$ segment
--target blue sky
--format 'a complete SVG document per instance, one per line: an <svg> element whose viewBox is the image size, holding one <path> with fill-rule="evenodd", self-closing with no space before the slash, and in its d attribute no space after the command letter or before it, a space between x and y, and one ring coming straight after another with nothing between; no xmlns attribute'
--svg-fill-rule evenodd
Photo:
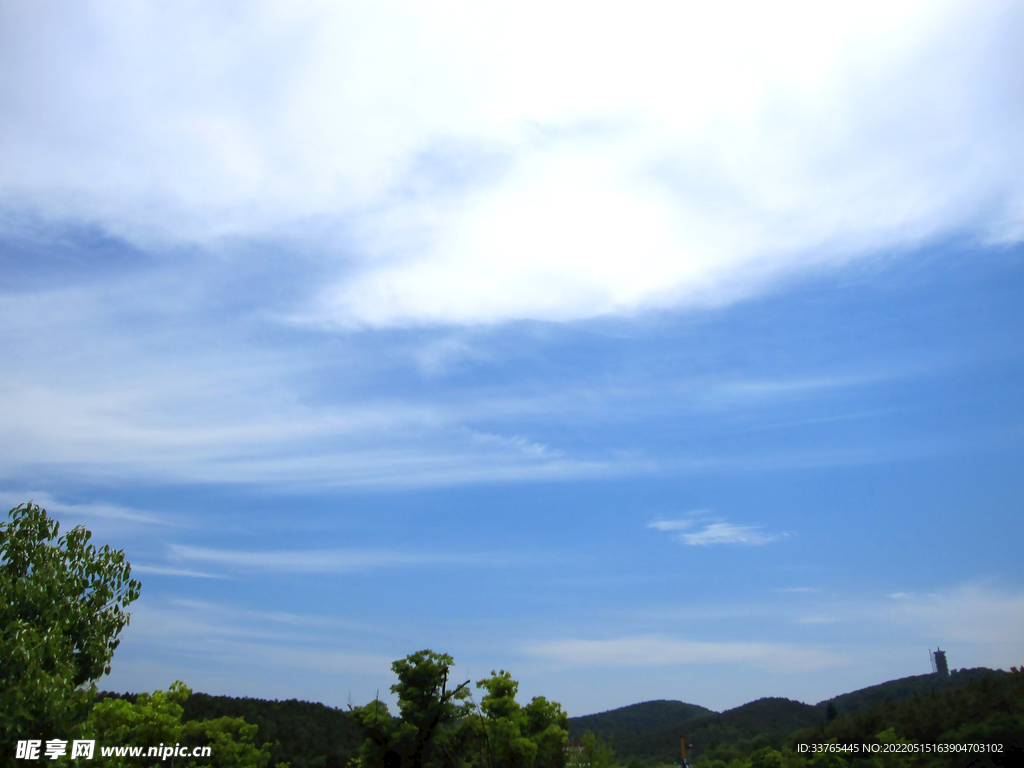
<svg viewBox="0 0 1024 768"><path fill-rule="evenodd" d="M104 687L140 692L181 680L207 693L362 703L391 684L390 661L426 647L452 654L466 678L508 668L526 696L548 695L577 715L664 697L722 709L772 694L813 702L869 684L928 671L927 649L943 646L953 668L1021 664L1024 620L1020 511L1024 495L1024 75L1019 4L885 3L826 10L815 4L634 5L605 15L586 5L362 4L80 4L54 13L43 5L0 4L0 351L0 499L10 507L30 499L126 552L144 589Z"/></svg>

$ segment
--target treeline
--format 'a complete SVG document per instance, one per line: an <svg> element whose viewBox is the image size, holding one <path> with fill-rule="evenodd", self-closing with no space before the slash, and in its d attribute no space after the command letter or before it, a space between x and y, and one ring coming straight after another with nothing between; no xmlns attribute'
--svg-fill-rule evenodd
<svg viewBox="0 0 1024 768"><path fill-rule="evenodd" d="M215 720L221 718L242 718L247 723L257 726L259 740L267 745L270 766L288 762L292 768L345 768L356 755L363 740L359 729L347 711L318 703L294 700L283 701L208 695L204 693L193 693L182 702L183 712L182 719L186 721ZM98 701L114 698L134 702L137 698L137 694L102 692L97 697Z"/></svg>
<svg viewBox="0 0 1024 768"><path fill-rule="evenodd" d="M424 649L392 664L399 681L390 689L398 698L398 711L394 716L380 700L344 711L314 703L195 695L180 681L167 690L135 695L104 692L97 696L81 732L124 746L185 743L217 745L211 764L244 768L522 768L566 768L571 755L590 768L613 768L615 755L593 734L584 734L580 748L568 754L568 718L559 704L538 696L522 706L516 699L518 684L507 671L495 672L475 685L483 693L478 704L474 699L470 680L457 685L449 682L452 657ZM155 766L161 758L140 761Z"/></svg>
<svg viewBox="0 0 1024 768"><path fill-rule="evenodd" d="M693 768L914 768L1016 767L1024 764L1024 671L1013 668L1010 673L992 674L970 680L967 685L959 689L935 690L901 700L877 703L867 710L837 717L794 732L781 739L775 734L762 734L754 739L712 744L691 762ZM964 745L969 744L986 745L983 752L965 751L921 752L922 745ZM816 751L813 745L826 745L826 751ZM990 745L999 745L996 752Z"/></svg>
<svg viewBox="0 0 1024 768"><path fill-rule="evenodd" d="M972 680L963 688L918 694L901 701L876 704L866 711L840 717L830 722L793 734L788 743L834 741L841 746L877 742L877 735L890 729L896 738L919 744L1001 744L1004 751L991 756L993 765L1024 766L1024 668L1013 667L1009 673L991 674ZM969 764L978 755L968 755L936 764ZM908 760L907 765L926 765L929 759Z"/></svg>
<svg viewBox="0 0 1024 768"><path fill-rule="evenodd" d="M391 665L399 681L390 690L398 699L398 716L392 716L383 702L375 701L351 711L364 738L356 763L364 768L566 768L569 719L559 704L537 696L524 706L515 700L519 685L507 671L492 672L491 677L476 682L483 695L478 705L474 702L470 680L457 684L448 677L454 662L450 656L425 649ZM603 755L593 749L584 756L592 768L600 768Z"/></svg>
<svg viewBox="0 0 1024 768"><path fill-rule="evenodd" d="M685 734L689 756L696 756L719 744L742 744L746 752L764 746L781 746L790 732L819 722L822 716L816 707L784 698L764 698L721 713L713 713L653 729L634 730L622 729L602 730L600 734L612 745L620 762L633 767L673 764L678 763L681 756L680 735Z"/></svg>
<svg viewBox="0 0 1024 768"><path fill-rule="evenodd" d="M1003 671L982 668L952 670L948 676L929 674L906 677L844 694L822 702L817 705L824 716L830 703L839 715L856 713L866 711L876 704L905 699L917 694L925 694L961 688L973 681L989 676L1007 674Z"/></svg>
<svg viewBox="0 0 1024 768"><path fill-rule="evenodd" d="M879 711L877 707L884 705L886 713L899 711L900 701L910 706L915 697L932 699L964 688L966 697L973 695L967 689L985 679L999 681L1011 674L1001 671L979 668L954 671L947 677L930 674L899 679L838 696L813 706L782 698L766 698L720 713L714 713L684 702L654 701L570 720L572 734L577 733L585 727L592 728L613 747L621 764L633 768L677 764L680 758L680 735L685 733L690 763L709 754L728 765L736 759L739 768L754 754L766 750L784 753L793 733L825 728L828 721L847 725L853 716ZM872 738L892 727L899 731L903 724L884 715L867 722L858 736L868 735ZM832 724L827 734L818 732L816 742L827 741L839 725ZM971 707L960 704L960 711L973 719ZM802 762L794 757L796 766Z"/></svg>

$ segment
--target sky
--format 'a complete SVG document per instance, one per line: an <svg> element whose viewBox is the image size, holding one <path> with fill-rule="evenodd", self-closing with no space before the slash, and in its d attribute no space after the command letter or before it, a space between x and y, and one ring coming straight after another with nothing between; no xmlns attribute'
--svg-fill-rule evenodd
<svg viewBox="0 0 1024 768"><path fill-rule="evenodd" d="M453 655L460 682L506 668L521 683L520 699L544 695L577 716L653 699L678 699L721 711L767 695L815 702L886 680L930 672L928 649L943 648L953 669L1024 664L1024 80L1024 6L1017 2L675 3L247 2L0 3L0 500L9 508L30 500L124 552L143 588L102 689L162 690L176 680L212 694L359 704L389 692L391 662L425 647Z"/></svg>

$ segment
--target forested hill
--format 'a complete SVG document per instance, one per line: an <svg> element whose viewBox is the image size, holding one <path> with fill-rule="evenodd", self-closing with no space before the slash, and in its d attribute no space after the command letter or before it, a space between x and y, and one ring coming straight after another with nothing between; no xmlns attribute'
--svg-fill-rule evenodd
<svg viewBox="0 0 1024 768"><path fill-rule="evenodd" d="M765 745L780 746L789 733L811 727L824 728L828 704L834 703L839 717L829 728L846 728L847 721L859 723L867 717L861 730L881 729L887 718L877 719L878 705L887 701L887 707L916 698L950 695L990 675L992 685L1001 684L1009 673L980 668L952 671L949 677L922 675L899 679L837 696L813 706L783 698L764 698L721 713L680 701L660 700L640 703L605 712L569 719L571 738L577 741L584 731L594 731L612 744L623 766L637 760L643 765L677 761L680 734L684 733L696 756L716 745L745 743L752 748ZM288 761L293 768L343 768L356 753L362 739L346 711L315 703L295 701L270 701L193 693L185 703L184 720L244 717L246 721L259 726L258 742L271 742L271 765ZM135 700L135 694L102 693L100 699L113 696ZM896 710L884 710L887 717L897 723Z"/></svg>
<svg viewBox="0 0 1024 768"><path fill-rule="evenodd" d="M643 764L667 763L678 759L680 734L685 734L687 743L693 745L692 754L700 754L713 745L732 744L743 742L779 746L790 732L821 725L826 722L828 703L834 703L839 716L866 712L878 703L906 701L917 695L959 690L988 675L1001 676L1009 673L983 668L952 671L950 676L920 675L895 680L848 693L811 705L783 698L764 698L721 713L678 701L651 701L601 713L570 719L571 736L575 741L585 730L593 731L611 743L623 765L636 760Z"/></svg>
<svg viewBox="0 0 1024 768"><path fill-rule="evenodd" d="M704 707L675 700L656 700L631 705L600 713L570 718L570 736L576 740L584 731L606 734L618 731L632 731L647 730L671 726L700 717L715 714L713 710Z"/></svg>
<svg viewBox="0 0 1024 768"><path fill-rule="evenodd" d="M693 745L695 754L702 752L711 744L736 742L766 735L776 736L779 741L792 731L808 727L822 721L822 713L814 706L783 698L764 698L721 713L714 713L660 728L632 731L621 730L601 733L611 743L621 762L638 759L646 763L666 763L678 759L680 745L680 735L685 734L687 743Z"/></svg>
<svg viewBox="0 0 1024 768"><path fill-rule="evenodd" d="M909 698L916 694L924 694L962 688L972 681L977 680L989 675L1006 675L1005 671L979 668L952 670L947 678L933 674L919 675L894 680L848 693L820 702L816 705L824 715L830 702L834 704L838 715L844 715L867 711L874 705L889 701L897 701Z"/></svg>

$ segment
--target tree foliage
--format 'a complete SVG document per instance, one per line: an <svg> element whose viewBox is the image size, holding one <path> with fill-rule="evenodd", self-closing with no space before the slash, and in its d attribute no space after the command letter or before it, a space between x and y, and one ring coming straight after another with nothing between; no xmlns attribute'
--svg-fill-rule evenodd
<svg viewBox="0 0 1024 768"><path fill-rule="evenodd" d="M972 680L962 689L938 690L899 701L879 704L866 711L840 717L827 724L791 735L789 742L834 740L841 744L859 744L867 742L883 742L884 738L903 739L922 744L999 743L1003 745L1003 753L987 756L994 765L1017 765L1024 756L1024 670L1013 667L1009 673L993 674ZM914 758L906 760L909 765L923 764L926 760ZM958 757L937 762L944 764L956 764Z"/></svg>
<svg viewBox="0 0 1024 768"><path fill-rule="evenodd" d="M469 751L470 762L481 768L563 768L565 761L564 749L568 742L568 718L557 702L550 702L543 697L534 697L528 705L522 706L517 702L518 684L507 671L502 670L476 683L476 687L485 691L476 718L469 718L464 725L464 741L472 746Z"/></svg>
<svg viewBox="0 0 1024 768"><path fill-rule="evenodd" d="M369 768L421 768L425 765L458 766L452 745L452 725L464 718L468 711L468 681L448 690L449 671L454 662L451 656L425 649L393 663L392 668L399 680L390 690L398 696L400 717L393 719L384 703L377 700L363 707L353 708L352 712L366 739L358 759Z"/></svg>
<svg viewBox="0 0 1024 768"><path fill-rule="evenodd" d="M606 743L602 737L588 731L583 734L580 741L581 750L579 762L588 768L612 768L617 762L615 753L612 747Z"/></svg>
<svg viewBox="0 0 1024 768"><path fill-rule="evenodd" d="M492 677L476 682L484 694L478 707L471 700L467 681L449 689L448 678L453 661L450 656L425 649L391 665L400 681L390 689L398 696L399 717L392 717L386 705L378 700L351 710L365 738L358 760L366 768L551 768L565 768L564 748L568 741L568 719L558 703L537 696L525 707L515 701L518 684L507 671L492 672Z"/></svg>
<svg viewBox="0 0 1024 768"><path fill-rule="evenodd" d="M94 689L83 687L110 670L110 660L119 642L118 636L130 620L125 608L139 596L141 584L132 578L123 552L90 544L91 532L80 526L59 537L59 524L37 505L28 502L11 510L7 523L0 523L0 727L0 738L7 746L19 739L70 735L86 717Z"/></svg>
<svg viewBox="0 0 1024 768"><path fill-rule="evenodd" d="M203 693L193 693L183 704L184 708L183 721L242 717L248 723L258 725L260 740L272 743L270 765L288 761L292 768L345 768L357 754L363 739L349 712L319 703L291 700L282 701L207 695Z"/></svg>
<svg viewBox="0 0 1024 768"><path fill-rule="evenodd" d="M271 757L271 744L256 745L257 725L247 723L243 718L222 717L214 719L182 722L184 706L192 691L178 680L166 691L139 694L134 703L120 698L107 698L95 704L83 729L87 736L101 744L147 748L158 745L186 745L190 747L210 746L210 758L176 757L174 768L194 768L201 765L216 768L265 768ZM106 757L96 755L96 768L118 768L122 766L157 765L163 763L159 757Z"/></svg>

